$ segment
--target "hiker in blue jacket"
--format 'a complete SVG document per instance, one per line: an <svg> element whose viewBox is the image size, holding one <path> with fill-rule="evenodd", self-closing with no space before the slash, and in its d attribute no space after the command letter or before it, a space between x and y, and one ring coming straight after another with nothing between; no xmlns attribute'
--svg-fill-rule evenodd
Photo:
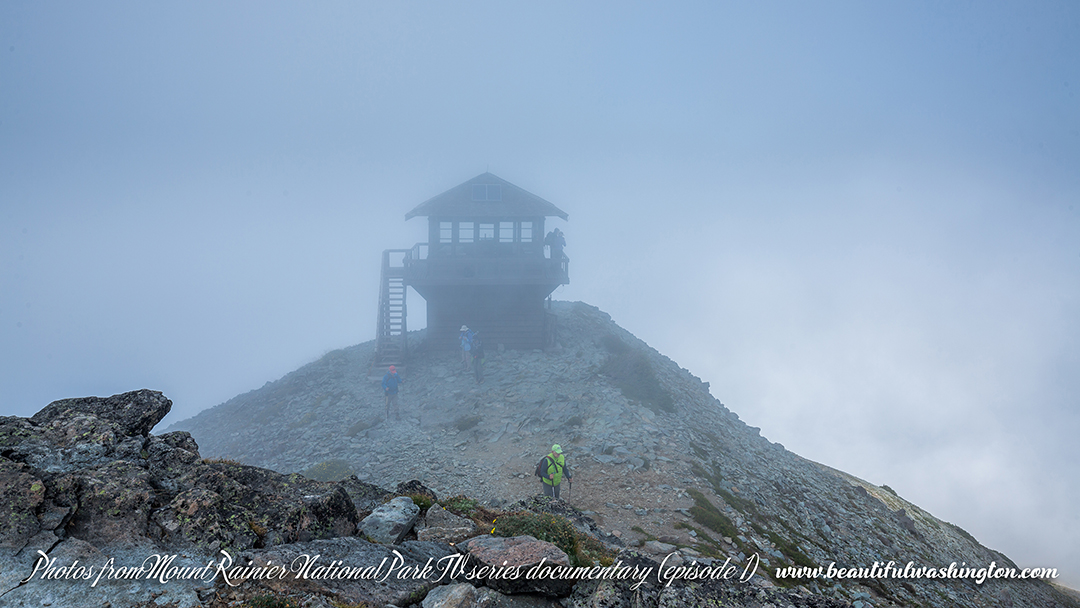
<svg viewBox="0 0 1080 608"><path fill-rule="evenodd" d="M382 386L386 401L386 419L389 419L392 408L396 418L400 419L400 412L397 401L398 387L405 382L397 373L395 366L391 365L382 380Z"/></svg>
<svg viewBox="0 0 1080 608"><path fill-rule="evenodd" d="M464 370L469 371L470 367L472 342L474 334L466 325L462 325L460 330L459 339L462 352L462 361Z"/></svg>

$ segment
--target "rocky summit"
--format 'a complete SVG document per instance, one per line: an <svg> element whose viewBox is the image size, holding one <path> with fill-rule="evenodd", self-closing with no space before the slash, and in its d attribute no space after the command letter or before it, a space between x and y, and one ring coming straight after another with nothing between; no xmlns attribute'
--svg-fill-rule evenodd
<svg viewBox="0 0 1080 608"><path fill-rule="evenodd" d="M155 434L150 433L172 404L153 390L53 402L32 418L0 417L0 498L5 518L0 525L0 606L287 606L560 607L673 606L812 607L1080 606L1077 601L1047 581L968 577L955 568L1017 568L1006 556L982 546L961 528L935 518L891 491L799 457L768 441L710 394L707 385L615 324L605 313L582 303L555 303L557 345L544 351L511 351L489 343L481 380L463 368L459 353L424 351L422 331L414 335L397 411L386 412L370 343L335 351L286 376ZM574 482L563 481L561 499L542 497L533 469L555 442L563 446ZM924 574L899 575L908 563Z"/></svg>

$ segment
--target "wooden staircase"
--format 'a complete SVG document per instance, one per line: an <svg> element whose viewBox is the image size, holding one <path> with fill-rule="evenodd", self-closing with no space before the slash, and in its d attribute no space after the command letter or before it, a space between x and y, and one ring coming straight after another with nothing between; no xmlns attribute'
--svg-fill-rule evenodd
<svg viewBox="0 0 1080 608"><path fill-rule="evenodd" d="M404 253L409 250L387 250L383 252L376 334L376 353L372 372L384 371L391 365L400 366L404 364L407 353L407 322L405 271L404 265L392 265L390 256Z"/></svg>

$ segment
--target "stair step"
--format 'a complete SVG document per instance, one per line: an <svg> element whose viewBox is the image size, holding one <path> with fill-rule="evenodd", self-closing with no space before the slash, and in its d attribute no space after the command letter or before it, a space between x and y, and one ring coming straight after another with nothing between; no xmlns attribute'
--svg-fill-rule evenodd
<svg viewBox="0 0 1080 608"><path fill-rule="evenodd" d="M384 368L390 364L400 365L404 359L406 350L407 314L406 296L407 288L404 282L403 269L389 267L390 251L383 253L383 261L380 280L380 299L377 311L376 354L373 368Z"/></svg>

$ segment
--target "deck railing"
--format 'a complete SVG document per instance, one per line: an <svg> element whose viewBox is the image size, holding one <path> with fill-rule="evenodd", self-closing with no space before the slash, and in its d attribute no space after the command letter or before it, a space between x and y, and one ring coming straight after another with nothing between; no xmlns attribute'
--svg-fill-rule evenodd
<svg viewBox="0 0 1080 608"><path fill-rule="evenodd" d="M471 279L482 280L514 277L527 280L555 281L562 284L569 283L569 258L553 259L536 256L450 256L429 257L430 249L428 243L418 243L408 250L390 250L396 254L400 254L400 262L397 267L404 268L406 277L411 281L422 281L430 279Z"/></svg>

